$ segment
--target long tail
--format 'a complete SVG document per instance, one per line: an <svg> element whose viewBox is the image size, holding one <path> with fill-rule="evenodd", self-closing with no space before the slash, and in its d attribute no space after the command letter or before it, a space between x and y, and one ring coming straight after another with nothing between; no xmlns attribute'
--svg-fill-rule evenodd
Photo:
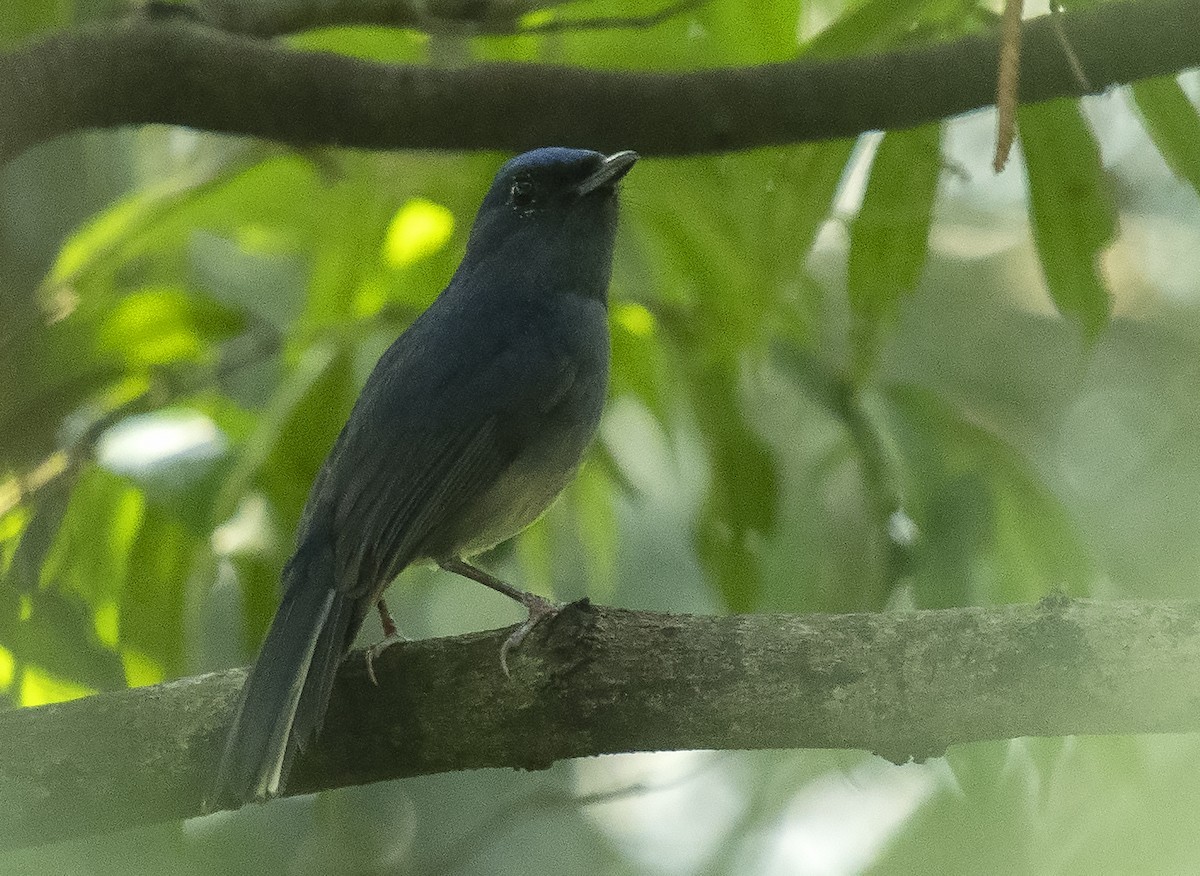
<svg viewBox="0 0 1200 876"><path fill-rule="evenodd" d="M205 812L238 807L247 802L276 796L284 787L293 758L322 724L337 669L356 630L358 614L352 600L336 589L331 551L300 548L284 570L284 596L256 661L244 685L236 715L230 727L215 781L203 804Z"/></svg>

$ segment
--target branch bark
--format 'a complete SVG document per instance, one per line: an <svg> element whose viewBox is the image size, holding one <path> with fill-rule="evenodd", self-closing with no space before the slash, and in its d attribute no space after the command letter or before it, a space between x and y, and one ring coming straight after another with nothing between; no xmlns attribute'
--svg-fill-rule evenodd
<svg viewBox="0 0 1200 876"><path fill-rule="evenodd" d="M289 792L296 793L428 773L489 767L544 768L559 759L617 752L692 749L839 748L872 750L894 761L935 756L951 744L1012 737L1200 731L1200 602L1154 603L1075 601L1052 597L1037 604L877 614L701 617L639 613L578 603L538 628L512 658L513 679L504 679L497 659L506 630L394 645L375 662L380 687L371 686L361 656L344 663L321 739L296 766ZM244 672L237 670L0 715L0 847L28 845L196 815Z"/></svg>
<svg viewBox="0 0 1200 876"><path fill-rule="evenodd" d="M289 0L248 4L240 0L187 0L183 3L163 0L149 8L150 14L161 16L183 16L230 33L266 38L296 33L315 28L360 25L391 27L410 27L428 32L473 33L512 33L521 17L533 11L565 5L573 0Z"/></svg>
<svg viewBox="0 0 1200 876"><path fill-rule="evenodd" d="M256 136L302 146L323 144L378 149L415 148L520 150L550 143L580 144L606 150L633 148L648 156L699 154L855 135L866 130L910 127L988 105L994 100L998 41L994 32L877 55L824 61L812 60L676 74L585 69L532 64L482 64L455 69L380 64L333 54L297 51L276 43L224 32L177 17L163 20L139 18L64 31L17 49L0 58L0 163L47 139L81 129L150 123L167 123ZM1101 4L1060 16L1059 25L1094 91L1200 64L1200 20L1193 0L1141 0ZM1082 87L1048 15L1024 23L1019 91L1025 103L1081 94Z"/></svg>

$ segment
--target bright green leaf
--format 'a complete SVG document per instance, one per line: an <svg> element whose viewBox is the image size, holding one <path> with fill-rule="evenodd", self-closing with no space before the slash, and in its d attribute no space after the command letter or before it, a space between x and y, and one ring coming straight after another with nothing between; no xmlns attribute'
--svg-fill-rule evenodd
<svg viewBox="0 0 1200 876"><path fill-rule="evenodd" d="M444 206L424 198L412 198L399 209L388 225L383 246L385 258L392 267L404 268L437 251L446 245L454 229L454 214Z"/></svg>

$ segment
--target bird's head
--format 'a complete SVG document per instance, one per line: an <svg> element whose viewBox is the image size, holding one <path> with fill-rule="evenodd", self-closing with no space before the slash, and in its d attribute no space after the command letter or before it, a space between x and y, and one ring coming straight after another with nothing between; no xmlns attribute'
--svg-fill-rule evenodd
<svg viewBox="0 0 1200 876"><path fill-rule="evenodd" d="M499 259L520 279L540 285L554 280L577 292L604 297L608 284L617 220L617 187L639 156L630 150L607 155L588 150L554 147L525 152L502 165L477 213L462 266L496 270Z"/></svg>

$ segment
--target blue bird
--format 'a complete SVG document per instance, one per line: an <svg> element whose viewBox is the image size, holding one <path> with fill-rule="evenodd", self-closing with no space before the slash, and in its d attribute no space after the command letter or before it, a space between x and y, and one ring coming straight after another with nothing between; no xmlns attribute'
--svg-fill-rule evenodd
<svg viewBox="0 0 1200 876"><path fill-rule="evenodd" d="M607 156L586 149L544 148L520 155L501 166L475 218L462 262L439 298L409 326L380 358L314 483L300 521L295 551L282 572L284 596L244 688L205 809L210 811L277 796L284 788L292 761L322 725L336 672L368 613L378 605L387 633L395 632L381 598L386 587L408 565L427 560L520 600L530 614L501 650L501 661L539 619L556 610L551 603L496 579L466 560L522 531L546 509L571 478L596 431L606 395L609 367L607 296L618 215L617 185L638 158L631 150Z"/></svg>

